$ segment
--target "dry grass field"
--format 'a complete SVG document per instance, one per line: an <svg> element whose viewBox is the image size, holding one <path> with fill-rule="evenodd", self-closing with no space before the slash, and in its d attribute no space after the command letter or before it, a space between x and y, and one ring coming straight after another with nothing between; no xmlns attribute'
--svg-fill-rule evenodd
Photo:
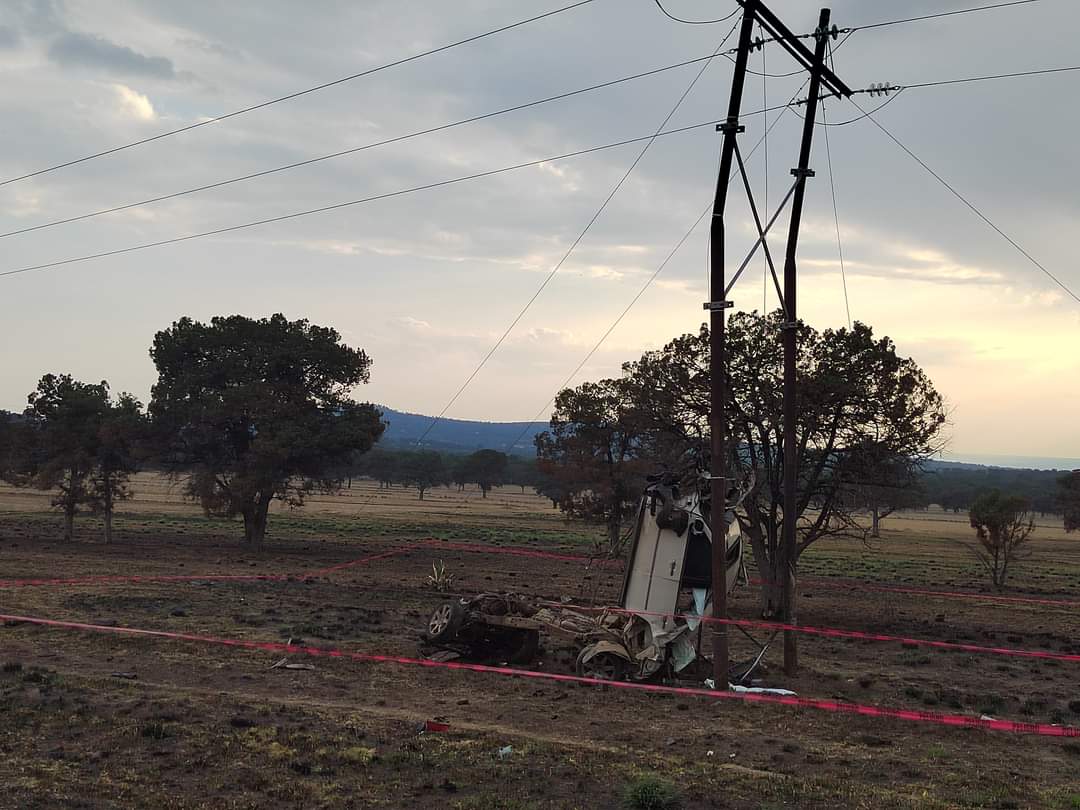
<svg viewBox="0 0 1080 810"><path fill-rule="evenodd" d="M466 809L619 808L640 779L656 775L677 787L683 808L1080 808L1080 741L617 689L389 663L362 662L175 640L83 632L11 622L0 627L0 806L85 808L442 807ZM239 523L206 519L165 479L145 473L116 520L117 540L104 545L99 520L79 518L75 543L61 542L61 522L43 493L0 489L0 580L118 575L191 576L191 580L0 587L0 613L408 657L418 656L418 632L443 596L424 587L434 560L454 574L453 591L511 590L539 598L615 598L622 574L569 561L423 546L308 579L215 581L213 575L307 573L412 544L423 537L584 555L597 535L591 527L567 522L543 499L505 487L483 500L476 491L436 490L421 503L411 491L358 482L340 495L314 497L304 509L275 511L263 552L242 548ZM962 515L919 513L891 517L875 544L823 542L802 558L801 621L809 625L1080 655L1080 613L1072 606L847 589L849 580L942 591L988 592L974 563L957 542L972 534ZM896 644L803 636L801 674L787 680L772 657L764 679L809 698L1080 726L1080 662L973 654ZM1047 521L1038 528L1032 558L1016 570L1009 595L1080 601L1080 540ZM546 639L536 670L571 672L571 651ZM745 586L733 598L732 615L754 618L757 591ZM418 733L427 719L448 723L446 732ZM749 642L735 641L736 656L750 655ZM284 659L314 669L275 668Z"/></svg>

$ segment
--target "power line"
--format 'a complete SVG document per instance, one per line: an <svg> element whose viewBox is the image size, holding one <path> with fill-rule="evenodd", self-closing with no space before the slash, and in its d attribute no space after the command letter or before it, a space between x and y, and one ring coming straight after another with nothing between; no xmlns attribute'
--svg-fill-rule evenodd
<svg viewBox="0 0 1080 810"><path fill-rule="evenodd" d="M660 0L655 0L656 5L663 14L674 21L684 24L697 25L706 25L715 24L726 21L739 12L742 9L738 7L725 17L707 20L690 20L678 17L670 13L664 6Z"/></svg>
<svg viewBox="0 0 1080 810"><path fill-rule="evenodd" d="M616 328L678 252L711 210L712 204L711 199L701 214L693 224L683 235L661 263L585 356L558 388L555 395L544 404L529 422L511 446L516 446L540 419L549 406L553 404L559 393L568 386Z"/></svg>
<svg viewBox="0 0 1080 810"><path fill-rule="evenodd" d="M887 100L869 113L873 114L882 109L898 97L903 91L915 89L953 85L1012 78L1080 71L1080 66L1069 66L1056 68L1039 69L1009 73L978 76L900 85L872 85L871 87L854 90L852 94L879 94L883 92L887 95L894 92ZM816 122L816 125L827 127L843 126L862 120L869 115L865 113L859 116L840 122ZM826 93L818 98L823 99L837 97L836 93ZM806 103L804 99L797 102L797 106Z"/></svg>
<svg viewBox="0 0 1080 810"><path fill-rule="evenodd" d="M636 137L540 159L385 193L306 210L178 237L31 266L14 269L0 272L0 277L35 271L133 252L150 248L183 242L345 208L496 175L520 169L598 152L716 125L720 120L715 119L643 136ZM777 105L766 110L760 110L742 114L747 117L781 109L787 105Z"/></svg>
<svg viewBox="0 0 1080 810"><path fill-rule="evenodd" d="M852 323L848 290L846 279L846 273L843 254L839 220L837 199L831 153L829 142L828 128L826 127L824 133L832 203L833 207L841 275L847 321L849 330L851 329ZM824 103L822 103L822 120L826 120L826 111Z"/></svg>
<svg viewBox="0 0 1080 810"><path fill-rule="evenodd" d="M575 369L566 379L559 390L565 388L587 363L652 284L690 236L711 209L713 203L710 199L703 212L676 244L657 269L646 281L643 286L591 349ZM767 136L783 115L784 110L790 109L802 87L802 85L789 100L787 104L772 108L767 107L761 112L766 113L775 109L781 109L781 114L764 128L763 134L747 154L747 161L764 144L766 148L766 161L767 159ZM537 413L511 446L516 446L538 420L546 409L553 403L558 394L558 390ZM753 115L758 113L746 113L745 115ZM731 177L735 177L733 169Z"/></svg>
<svg viewBox="0 0 1080 810"><path fill-rule="evenodd" d="M1010 73L989 75L919 83L902 85L902 89L911 89L968 83L1000 79L1069 72L1080 70L1080 66L1068 66L1056 68L1040 69Z"/></svg>
<svg viewBox="0 0 1080 810"><path fill-rule="evenodd" d="M1 186L38 176L202 127L229 119L260 109L364 77L470 43L565 12L590 3L595 0L579 0L572 4L475 35L378 66L282 96L271 99L211 118L95 153L40 169L0 182Z"/></svg>
<svg viewBox="0 0 1080 810"><path fill-rule="evenodd" d="M1051 68L1037 69L998 74L993 74L905 84L872 84L868 87L854 90L852 94L886 95L894 91L953 85L1020 77L1024 77L1080 71L1080 65ZM819 95L819 99L839 97L836 92L829 92ZM800 99L795 105L800 106L807 103L807 99Z"/></svg>
<svg viewBox="0 0 1080 810"><path fill-rule="evenodd" d="M1012 0L1012 2L1006 2L906 18L884 21L876 23L848 27L841 29L834 25L826 34L830 34L835 37L839 33L849 34L858 31L952 16L970 13L997 9L1037 2L1040 0ZM759 47L765 44L781 41L788 39L795 40L807 39L817 36L817 31L798 34L794 34L790 37L774 37L757 40L754 44Z"/></svg>
<svg viewBox="0 0 1080 810"><path fill-rule="evenodd" d="M1080 297L991 220L978 208L964 196L952 185L907 147L894 135L874 118L872 114L867 112L853 99L849 99L865 116L894 143L966 206L1049 278L1075 301L1080 304Z"/></svg>
<svg viewBox="0 0 1080 810"><path fill-rule="evenodd" d="M717 121L713 120L661 132L574 151L551 157L512 165L358 199L201 232L194 234L130 246L123 248L0 272L0 277L47 269L161 246L183 242L350 207L500 174L520 169L597 152L715 125Z"/></svg>
<svg viewBox="0 0 1080 810"><path fill-rule="evenodd" d="M365 151L493 118L499 116L629 82L713 59L715 55L711 54L661 67L505 108L355 147L187 189L91 212L22 228L0 234L0 239L88 219L226 186Z"/></svg>
<svg viewBox="0 0 1080 810"><path fill-rule="evenodd" d="M657 128L651 138L647 139L637 156L566 251L521 310L476 367L416 441L418 447L437 423L453 405L509 335L564 264L644 157L663 129L675 114L711 63L706 61ZM719 52L738 26L737 21L714 50L714 56Z"/></svg>
<svg viewBox="0 0 1080 810"><path fill-rule="evenodd" d="M927 20L989 10L1004 8L1038 2L1038 0L1013 0L1009 2L1005 2L919 16L880 22L876 23L854 26L846 30L852 31L873 29L893 25Z"/></svg>
<svg viewBox="0 0 1080 810"><path fill-rule="evenodd" d="M754 75L771 78L785 78L801 74L806 71L801 68L797 70L785 73L767 73L762 71L758 71L746 66L746 72ZM734 64L736 60L726 52L723 56ZM764 55L764 49L762 51Z"/></svg>
<svg viewBox="0 0 1080 810"><path fill-rule="evenodd" d="M826 128L844 126L861 121L870 114L863 114L844 121L837 122L815 121L815 126ZM871 114L880 111L901 95L902 91L907 88L901 87L889 88L896 91L894 95L891 96L877 107L869 112ZM835 97L834 93L819 97L823 102L825 98ZM805 118L793 108L793 112L801 119ZM855 93L862 93L867 92L866 90L856 90Z"/></svg>

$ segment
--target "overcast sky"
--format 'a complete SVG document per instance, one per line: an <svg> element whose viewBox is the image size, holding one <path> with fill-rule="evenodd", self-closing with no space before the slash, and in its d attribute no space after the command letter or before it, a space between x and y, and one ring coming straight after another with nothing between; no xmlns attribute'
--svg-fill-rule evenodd
<svg viewBox="0 0 1080 810"><path fill-rule="evenodd" d="M371 382L356 397L415 412L438 413L539 285L641 149L629 146L260 228L0 279L3 344L0 407L19 411L43 372L66 372L147 398L155 375L147 350L155 332L182 316L285 314L333 327L374 358ZM373 0L323 3L9 0L0 6L1 125L0 176L8 178L356 72L560 6L560 0ZM925 367L951 407L953 452L1080 457L1080 307L866 121L829 128L851 312ZM669 21L650 0L596 0L582 8L234 119L0 188L0 227L4 232L200 185L375 141L711 53L733 24L689 26ZM698 70L692 67L245 183L2 240L1 271L153 241L392 191L653 133ZM598 222L448 416L522 421L540 409L699 215L712 195L720 136L708 127L658 139ZM1080 219L1077 73L905 91L877 119L1073 289L1080 289L1075 236ZM1026 6L857 32L836 53L836 69L853 88L877 82L909 83L1077 64L1080 6L1071 0L1043 0ZM707 231L697 230L577 379L595 379L702 322ZM818 128L800 252L800 315L820 329L846 323L823 133ZM837 0L832 17L841 28L976 4L963 0ZM732 64L716 59L674 116L671 127L716 119L726 107ZM768 188L774 204L790 182L801 121L787 112L768 138ZM749 77L744 110L786 102L803 79ZM728 266L736 266L752 241L742 190L732 186ZM738 309L762 309L763 265L757 260L732 294ZM665 0L671 12L694 19L726 15L734 0ZM814 27L818 3L775 0L772 7L798 32ZM787 73L796 67L775 45L763 52L768 73ZM851 103L832 101L825 109L834 123L858 116ZM759 197L766 184L762 149L748 166ZM747 116L744 150L759 140L765 119Z"/></svg>

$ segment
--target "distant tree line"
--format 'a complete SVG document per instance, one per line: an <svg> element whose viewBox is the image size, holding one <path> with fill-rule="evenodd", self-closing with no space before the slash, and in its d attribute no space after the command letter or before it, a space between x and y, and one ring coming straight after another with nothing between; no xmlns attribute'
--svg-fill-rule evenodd
<svg viewBox="0 0 1080 810"><path fill-rule="evenodd" d="M518 486L523 494L528 489L551 498L555 506L559 498L552 497L556 483L542 473L536 460L510 455L493 449L484 449L468 454L419 449L410 450L376 447L369 452L357 455L345 471L349 486L354 478L367 478L378 482L381 487L388 488L398 486L416 490L421 501L429 490L440 487L452 487L462 490L471 485L476 486L485 499L493 488L505 486Z"/></svg>
<svg viewBox="0 0 1080 810"><path fill-rule="evenodd" d="M933 504L957 513L969 511L979 496L996 489L1025 498L1031 511L1044 515L1051 514L1062 514L1064 508L1060 482L1064 474L1057 471L987 467L940 467L928 469L920 478L919 507Z"/></svg>

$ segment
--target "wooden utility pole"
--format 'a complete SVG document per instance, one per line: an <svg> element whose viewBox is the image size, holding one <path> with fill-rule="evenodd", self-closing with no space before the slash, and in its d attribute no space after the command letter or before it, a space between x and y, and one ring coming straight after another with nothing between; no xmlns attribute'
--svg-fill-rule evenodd
<svg viewBox="0 0 1080 810"><path fill-rule="evenodd" d="M736 157L760 236L757 245L764 245L768 227L763 229L735 138L745 128L739 124L742 95L755 21L771 36L766 42L780 43L811 75L798 168L791 170L795 178L784 274L783 308L785 319L783 332L784 362L784 518L781 551L784 620L795 624L795 569L797 554L795 530L797 465L796 438L796 251L807 177L814 175L808 167L818 100L822 85L837 96L851 96L851 90L825 66L830 10L821 9L813 54L760 0L739 0L743 13L727 115L717 129L724 134L710 232L710 300L703 306L710 312L711 438L710 524L712 535L712 584L713 646L713 676L718 689L728 687L729 653L727 627L727 530L725 519L728 489L727 464L728 443L725 407L727 395L725 328L726 309L731 307L725 275L725 214L728 183ZM785 670L792 674L797 667L797 650L794 632L785 632ZM748 256L731 284L750 260ZM766 245L766 257L772 266Z"/></svg>
<svg viewBox="0 0 1080 810"><path fill-rule="evenodd" d="M781 548L782 604L784 622L791 625L797 624L796 571L798 553L796 537L798 452L797 443L797 272L796 255L807 178L815 175L809 165L821 79L829 33L830 10L826 8L820 11L813 62L810 68L810 80L798 166L791 171L797 182L793 198L784 269L784 323L782 329L784 360L783 398L784 470L783 491L783 528ZM784 634L784 670L789 675L794 675L798 668L797 632L788 629Z"/></svg>
<svg viewBox="0 0 1080 810"><path fill-rule="evenodd" d="M745 0L726 122L717 127L724 135L712 217L710 227L710 300L705 306L710 312L710 372L711 396L710 427L711 439L710 522L712 541L711 576L713 617L720 620L712 623L713 645L713 678L717 688L726 689L728 685L729 653L727 625L723 622L727 617L727 535L725 519L728 486L726 475L726 418L723 407L726 400L725 343L725 309L731 305L725 294L724 241L725 237L724 220L729 177L732 171L736 135L743 130L738 121L755 16L754 12L759 0Z"/></svg>

